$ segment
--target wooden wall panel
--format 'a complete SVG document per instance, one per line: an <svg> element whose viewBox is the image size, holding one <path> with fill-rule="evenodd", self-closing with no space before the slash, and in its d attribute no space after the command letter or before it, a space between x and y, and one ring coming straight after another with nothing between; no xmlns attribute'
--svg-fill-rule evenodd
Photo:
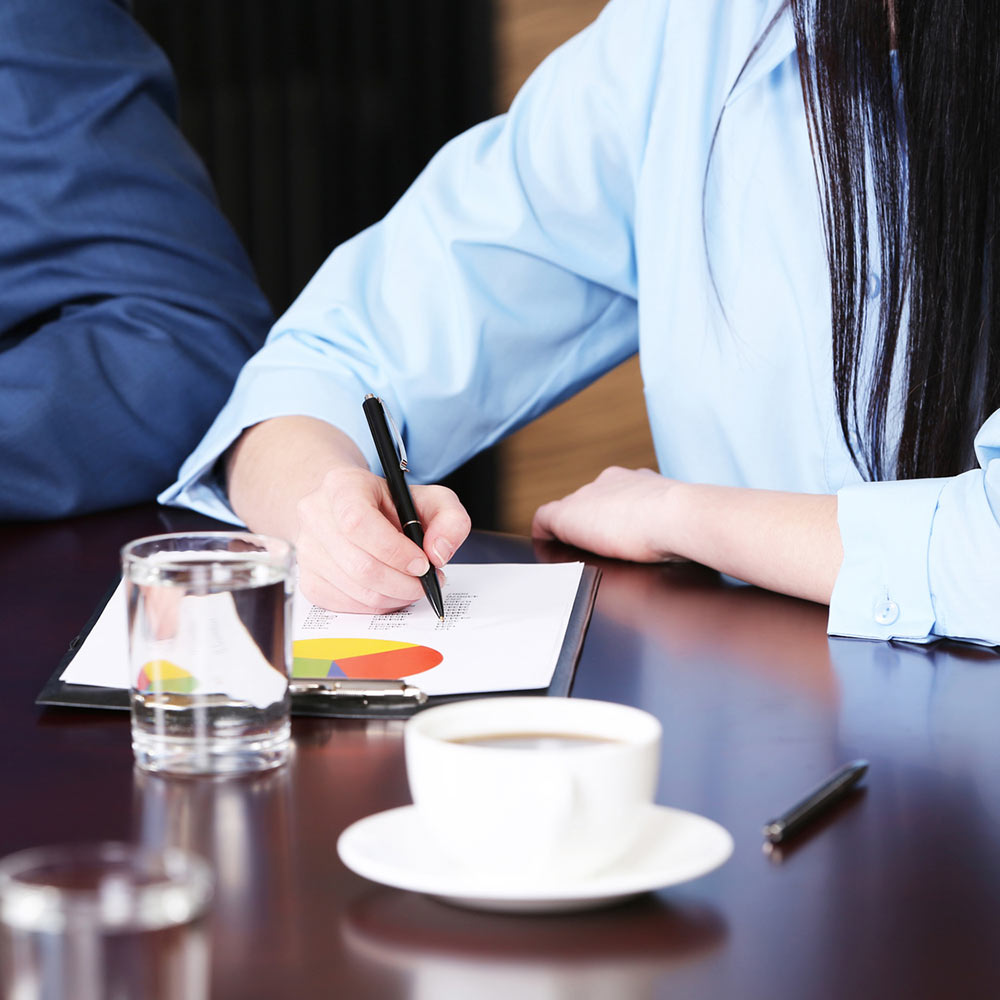
<svg viewBox="0 0 1000 1000"><path fill-rule="evenodd" d="M509 438L500 447L500 522L504 530L527 533L535 509L540 503L562 496L595 477L604 468L611 464L656 467L647 420L637 360L632 358L581 393ZM521 83L551 50L595 18L603 5L602 0L498 0L497 93L501 108L507 106Z"/></svg>

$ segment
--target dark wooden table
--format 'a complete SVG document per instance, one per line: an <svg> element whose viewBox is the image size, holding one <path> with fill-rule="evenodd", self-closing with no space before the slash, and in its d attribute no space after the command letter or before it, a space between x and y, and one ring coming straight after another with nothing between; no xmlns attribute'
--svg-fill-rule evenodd
<svg viewBox="0 0 1000 1000"><path fill-rule="evenodd" d="M639 705L664 723L663 763L657 801L705 814L729 828L737 844L731 861L707 877L612 908L578 915L524 917L474 913L367 882L345 869L334 852L338 833L361 816L409 802L402 760L401 724L296 719L291 765L264 777L224 781L164 779L133 771L126 714L91 710L39 710L32 701L116 572L118 546L136 535L203 525L192 515L142 508L52 524L0 526L0 662L0 854L46 842L107 838L188 845L214 861L220 886L213 918L213 998L231 998L513 998L517 1000L629 1000L633 998L994 998L1000 995L1000 662L994 651L945 644L928 649L826 638L824 608L730 585L698 567L640 567L601 561L604 576L573 694ZM857 756L872 762L866 789L853 795L780 858L762 853L761 825L841 763ZM475 535L459 555L470 562L577 558L580 554L507 536Z"/></svg>

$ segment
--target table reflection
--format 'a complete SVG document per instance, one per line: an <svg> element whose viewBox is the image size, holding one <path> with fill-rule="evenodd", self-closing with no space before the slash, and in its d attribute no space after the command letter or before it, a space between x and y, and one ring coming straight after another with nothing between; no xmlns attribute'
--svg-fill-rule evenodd
<svg viewBox="0 0 1000 1000"><path fill-rule="evenodd" d="M534 916L499 916L463 910L428 898L393 890L373 889L354 901L342 915L340 930L345 949L356 960L395 974L400 995L412 1000L445 1000L474 997L478 1000L644 1000L659 995L656 984L668 978L674 986L683 982L683 969L722 945L727 935L726 923L717 912L700 904L667 904L651 894L621 905L582 914ZM594 945L581 955L578 935L585 934Z"/></svg>
<svg viewBox="0 0 1000 1000"><path fill-rule="evenodd" d="M274 962L295 962L303 939L296 921L294 832L291 764L270 772L239 777L193 778L163 776L133 769L133 837L147 847L179 846L201 855L211 864L217 880L212 916L213 964L215 969L243 965L267 954ZM283 919L266 925L260 918L261 913L282 913Z"/></svg>

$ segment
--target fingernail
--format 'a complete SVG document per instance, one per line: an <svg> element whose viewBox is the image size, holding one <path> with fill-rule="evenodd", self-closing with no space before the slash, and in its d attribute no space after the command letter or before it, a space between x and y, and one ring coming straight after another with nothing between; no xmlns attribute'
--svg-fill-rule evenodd
<svg viewBox="0 0 1000 1000"><path fill-rule="evenodd" d="M439 560L439 565L443 565L447 563L453 551L449 545L441 539L434 543L434 552Z"/></svg>
<svg viewBox="0 0 1000 1000"><path fill-rule="evenodd" d="M427 560L418 558L413 560L407 567L407 572L411 575L417 577L423 576L429 570L429 564Z"/></svg>

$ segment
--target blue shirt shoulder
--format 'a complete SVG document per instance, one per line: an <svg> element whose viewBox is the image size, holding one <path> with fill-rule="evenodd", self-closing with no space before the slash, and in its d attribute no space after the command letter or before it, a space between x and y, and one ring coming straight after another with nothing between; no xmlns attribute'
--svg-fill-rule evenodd
<svg viewBox="0 0 1000 1000"><path fill-rule="evenodd" d="M262 341L272 317L243 250L218 208L206 170L178 132L174 79L163 55L122 6L109 0L7 0L0 11L0 273L0 518L54 517L151 499L172 477L224 401L241 366Z"/></svg>

